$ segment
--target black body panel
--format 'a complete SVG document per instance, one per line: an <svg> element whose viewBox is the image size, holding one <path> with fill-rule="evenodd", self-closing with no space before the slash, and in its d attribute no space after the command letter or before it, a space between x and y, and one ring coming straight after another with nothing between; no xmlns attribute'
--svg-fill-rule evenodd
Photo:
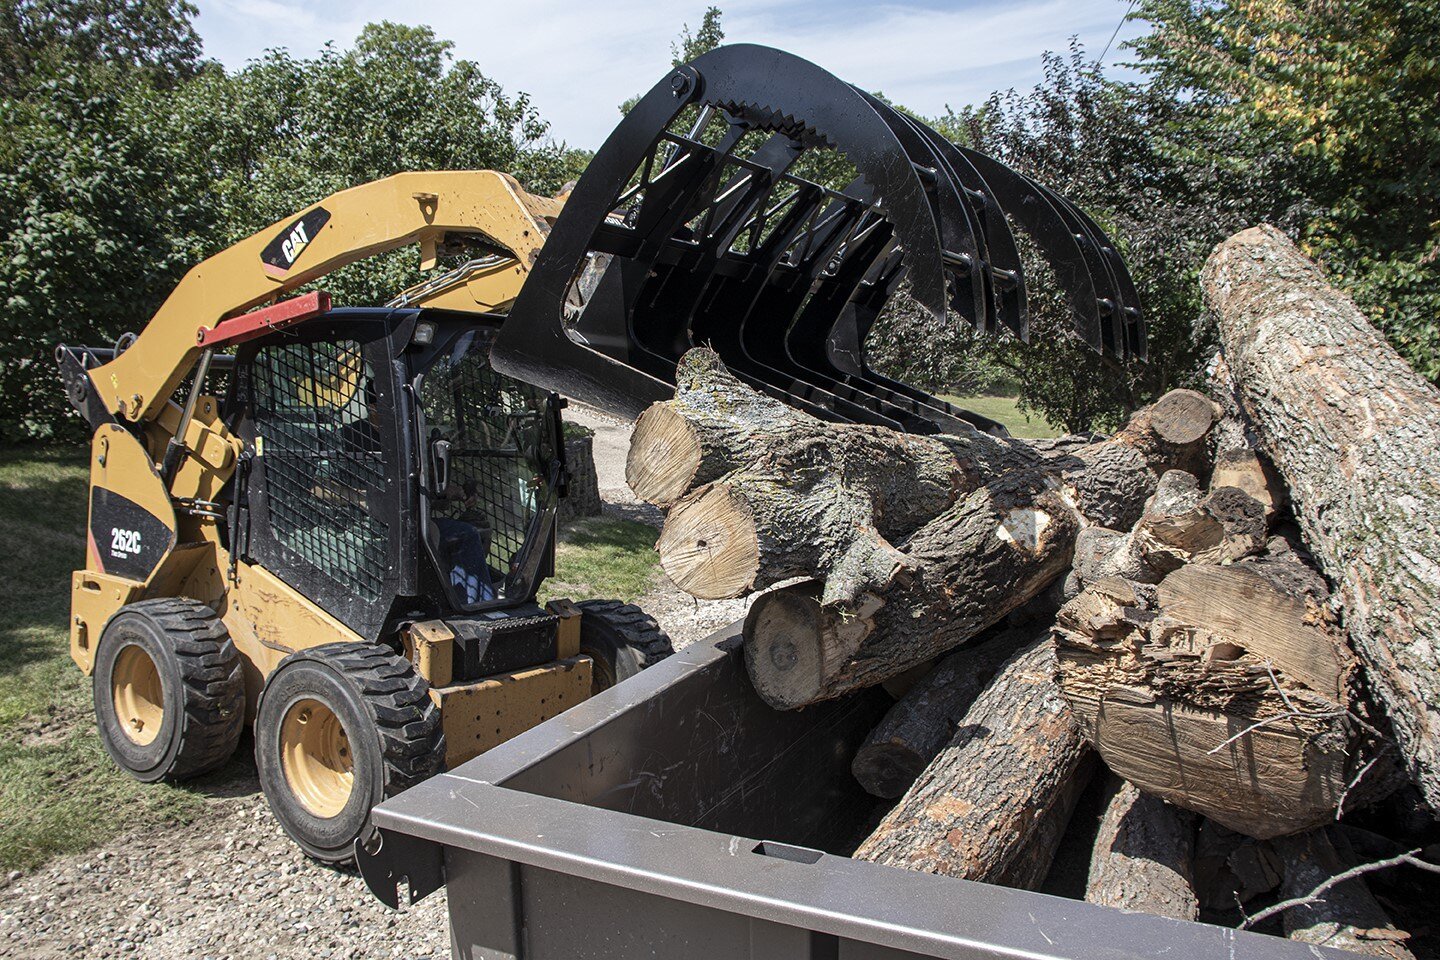
<svg viewBox="0 0 1440 960"><path fill-rule="evenodd" d="M102 570L108 574L142 582L146 581L175 544L175 534L165 522L121 494L92 485L89 516L89 534Z"/></svg>

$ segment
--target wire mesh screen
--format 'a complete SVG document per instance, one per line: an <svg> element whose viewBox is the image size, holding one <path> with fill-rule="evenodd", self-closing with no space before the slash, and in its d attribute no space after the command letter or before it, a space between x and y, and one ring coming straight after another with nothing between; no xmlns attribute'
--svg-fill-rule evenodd
<svg viewBox="0 0 1440 960"><path fill-rule="evenodd" d="M370 420L374 378L355 340L331 342L289 343L263 347L257 353L252 366L253 415L273 536L302 559L361 598L375 600L381 597L386 562L388 527L374 513L386 490L384 461L375 426Z"/></svg>
<svg viewBox="0 0 1440 960"><path fill-rule="evenodd" d="M488 542L487 564L504 578L521 555L532 522L550 494L542 466L554 458L553 444L545 417L545 396L541 391L496 373L489 365L488 352L483 344L467 333L425 373L419 391L429 438L450 441L450 473L446 490L430 502L431 518L460 522L479 530Z"/></svg>

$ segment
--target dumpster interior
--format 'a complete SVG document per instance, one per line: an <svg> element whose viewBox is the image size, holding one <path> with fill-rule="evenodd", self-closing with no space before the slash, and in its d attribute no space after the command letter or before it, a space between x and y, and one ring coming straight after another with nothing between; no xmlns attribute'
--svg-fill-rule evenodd
<svg viewBox="0 0 1440 960"><path fill-rule="evenodd" d="M894 802L874 798L859 787L850 771L851 756L893 701L878 687L792 713L775 711L760 700L746 676L737 637L725 642L730 654L684 675L659 693L619 707L607 721L499 784L512 789L702 829L849 855Z"/></svg>

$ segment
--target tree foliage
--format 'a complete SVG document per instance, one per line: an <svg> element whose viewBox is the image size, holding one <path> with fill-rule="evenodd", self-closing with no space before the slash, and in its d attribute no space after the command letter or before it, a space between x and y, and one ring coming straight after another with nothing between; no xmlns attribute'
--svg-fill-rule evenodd
<svg viewBox="0 0 1440 960"><path fill-rule="evenodd" d="M201 67L201 42L190 21L197 9L185 0L13 0L0 10L0 96L14 96L34 80L40 81L64 63L85 64L103 63L145 70L152 78L164 82L191 75Z"/></svg>
<svg viewBox="0 0 1440 960"><path fill-rule="evenodd" d="M29 69L0 96L0 114L9 135L0 145L0 223L0 437L47 437L78 425L65 406L51 357L56 342L108 345L122 332L141 328L189 265L335 191L404 170L497 168L511 173L533 190L550 193L578 174L586 158L548 139L547 128L524 95L510 95L427 29L383 23L367 26L351 49L300 59L276 50L234 74L198 60L188 5L157 0L119 5L55 0L42 5L48 27L5 31L5 44L27 44ZM325 281L340 303L381 303L418 278L418 255L412 249L354 264ZM127 12L133 23L91 14L94 10ZM127 42L106 40L103 28L115 28ZM45 19L29 11L27 24Z"/></svg>
<svg viewBox="0 0 1440 960"><path fill-rule="evenodd" d="M1028 346L1009 339L982 345L1020 384L1022 405L1072 430L1113 427L1137 406L1193 377L1211 343L1202 321L1198 272L1210 250L1224 236L1260 219L1292 225L1298 214L1288 193L1262 188L1284 157L1256 155L1251 166L1234 167L1168 153L1154 134L1191 108L1163 85L1118 83L1106 79L1097 63L1088 60L1077 42L1066 56L1046 54L1043 81L1031 92L996 94L979 108L949 119L968 130L973 145L1058 191L1090 214L1116 244L1135 281L1148 325L1149 361L1120 368L1088 351L1071 333L1071 313L1057 283L1035 256L1028 257L1032 339Z"/></svg>
<svg viewBox="0 0 1440 960"><path fill-rule="evenodd" d="M1284 176L1265 185L1295 197L1312 211L1295 230L1303 245L1343 285L1422 373L1440 381L1440 102L1440 3L1399 0L1226 0L1222 2L1142 0L1136 15L1152 24L1152 31L1135 44L1143 71L1188 107L1155 133L1171 156L1198 158L1217 167L1241 169L1282 156Z"/></svg>

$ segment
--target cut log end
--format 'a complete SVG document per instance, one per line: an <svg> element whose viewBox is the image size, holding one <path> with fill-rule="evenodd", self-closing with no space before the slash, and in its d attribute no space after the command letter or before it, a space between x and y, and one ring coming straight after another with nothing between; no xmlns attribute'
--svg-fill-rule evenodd
<svg viewBox="0 0 1440 960"><path fill-rule="evenodd" d="M647 408L636 422L626 462L626 481L638 498L661 507L672 506L692 487L702 461L703 451L696 430L686 419L666 404L656 403Z"/></svg>
<svg viewBox="0 0 1440 960"><path fill-rule="evenodd" d="M868 793L881 798L894 799L903 795L922 773L931 758L917 753L912 744L900 739L868 741L863 751L858 752L852 763L852 772L856 779Z"/></svg>
<svg viewBox="0 0 1440 960"><path fill-rule="evenodd" d="M772 707L782 710L796 709L818 699L827 677L832 673L829 664L834 655L822 632L822 618L817 585L807 584L772 591L757 598L746 617L744 654L749 675L758 694Z"/></svg>
<svg viewBox="0 0 1440 960"><path fill-rule="evenodd" d="M693 596L704 599L726 599L740 596L752 590L761 564L754 518L747 506L722 483L703 488L674 507L668 517L657 544L662 568L677 586Z"/></svg>
<svg viewBox="0 0 1440 960"><path fill-rule="evenodd" d="M1205 437L1218 418L1218 411L1214 402L1204 395L1193 390L1177 389L1165 394L1149 409L1150 427L1160 438L1172 444L1187 445L1196 443Z"/></svg>

